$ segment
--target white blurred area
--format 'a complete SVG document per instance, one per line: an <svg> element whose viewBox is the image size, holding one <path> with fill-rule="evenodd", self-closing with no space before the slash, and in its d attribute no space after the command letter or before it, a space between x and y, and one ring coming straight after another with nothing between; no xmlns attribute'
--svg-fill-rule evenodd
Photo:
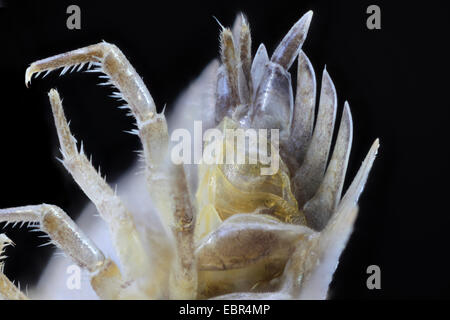
<svg viewBox="0 0 450 320"><path fill-rule="evenodd" d="M69 266L74 264L71 259L63 255L60 249L53 255L41 276L37 286L28 290L29 297L33 299L48 299L69 300L92 299L98 299L98 297L91 287L90 282L90 277L88 271L82 271L81 276L81 284L80 289L68 289L67 282L72 273L67 272ZM123 175L117 182L117 193L127 207L133 213L135 220L140 220L140 218L149 218L154 208L145 184L145 176L139 166L140 164L136 164ZM102 251L106 258L111 258L120 267L119 261L116 255L111 241L107 224L102 220L93 204L89 202L76 221L77 224L83 231Z"/></svg>

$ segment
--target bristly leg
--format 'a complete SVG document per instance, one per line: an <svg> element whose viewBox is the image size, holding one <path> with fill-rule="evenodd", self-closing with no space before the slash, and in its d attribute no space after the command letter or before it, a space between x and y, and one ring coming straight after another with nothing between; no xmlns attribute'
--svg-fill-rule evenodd
<svg viewBox="0 0 450 320"><path fill-rule="evenodd" d="M77 226L63 210L53 205L44 204L40 205L36 205L4 209L0 209L0 222L10 222L14 223L19 222L34 223L40 231L45 232L50 238L52 243L62 250L68 256L79 266L89 271L92 276L91 281L94 289L100 297L105 299L118 298L122 290L121 285L123 285L120 272L110 272L113 270L118 270L116 265L110 260L105 258L102 252L97 247ZM11 294L12 286L6 282L4 274L0 280L0 292L4 289ZM16 292L16 298L20 298L20 295ZM9 243L4 240L3 243Z"/></svg>
<svg viewBox="0 0 450 320"><path fill-rule="evenodd" d="M114 45L104 42L38 61L30 65L26 72L26 82L28 83L34 73L64 67L63 71L69 67L91 61L96 65L95 71L101 72L107 75L111 84L118 88L119 92L116 96L125 100L136 119L140 139L143 145L149 191L159 210L165 224L160 227L153 226L158 236L154 235L153 238L161 238L158 245L157 240L152 246L160 245L170 251L170 241L165 234L166 226L175 233L175 239L181 235L175 231L179 225L185 225L186 216L194 218L194 212L190 202L191 196L180 196L180 192L185 193L189 191L186 179L178 179L176 188L172 186L173 180L185 175L183 166L174 171L172 164L166 165L168 142L167 122L163 114L157 114L154 102L142 80L120 50ZM50 91L50 97L64 157L64 163L66 167L83 190L94 203L102 216L109 224L119 256L125 268L128 277L136 277L145 280L143 285L151 296L164 296L168 294L165 285L154 285L148 274L152 264L149 260L143 264L130 265L129 260L138 261L163 249L154 247L152 252L143 253L144 250L138 236L129 236L137 232L131 217L132 216L105 182L98 175L82 153L76 151L76 147L65 120L56 91ZM178 281L191 283L176 287L189 287L182 293L173 292L174 297L195 297L196 291L195 261L186 261L185 257L193 255L193 245L184 245L192 241L191 237L183 238L183 242L177 241L176 260L180 266L174 268L172 277ZM166 270L155 270L160 276L152 278L165 279ZM184 274L186 265L190 266L188 274ZM156 288L164 292L150 292Z"/></svg>
<svg viewBox="0 0 450 320"><path fill-rule="evenodd" d="M3 272L4 265L2 260L7 257L2 256L5 247L9 245L13 245L13 242L4 234L0 234L0 300L26 300L29 298L21 292L20 288L19 288L7 278Z"/></svg>
<svg viewBox="0 0 450 320"><path fill-rule="evenodd" d="M187 96L196 101L184 101L185 111L196 113L191 119L208 119L206 128L228 121L242 128L279 129L282 183L258 185L253 174L240 167L226 175L220 167L205 167L214 170L213 180L198 178L200 188L196 198L206 200L194 202L190 188L193 184L183 164L176 165L169 158L169 132L164 112L157 113L154 101L142 80L121 51L115 45L104 42L34 62L26 71L25 79L27 86L33 75L62 68L62 75L71 69L80 71L87 62L96 68L88 72L100 72L109 84L119 89L111 96L124 100L136 120L137 130L132 130L142 141L147 186L157 211L150 207L141 220L130 211L94 168L77 144L69 129L58 92L51 89L49 96L63 157L61 161L77 183L94 204L109 227L113 244L120 260L121 272L114 262L106 258L61 209L50 204L0 210L0 220L17 221L31 221L43 231L78 264L91 272L91 285L101 298L158 298L189 299L219 296L219 298L325 298L332 275L351 231L357 212L357 201L366 181L378 148L378 139L374 143L345 196L341 196L353 135L352 119L349 106L346 102L331 159L328 163L337 109L337 95L328 71L323 72L318 112L315 116L316 84L314 69L301 49L313 15L311 10L295 23L269 58L265 45L260 45L252 63L250 27L244 15L240 14L232 30L222 27L220 39L222 66L212 63L203 77L189 90ZM249 210L243 205L230 216L223 217L218 214L219 207L213 198L225 202L225 207L232 207L234 199L238 204L261 201ZM22 298L20 291L0 274L0 295ZM289 69L298 56L297 95L294 100ZM282 210L286 204L290 219L277 220L267 209ZM276 208L265 200L272 198L277 199L282 198ZM238 176L251 181L251 188L246 189L246 182L231 177ZM9 240L0 234L0 251ZM223 186L228 186L229 195L222 194ZM197 239L196 224L203 235ZM252 200L253 194L258 194L261 199Z"/></svg>
<svg viewBox="0 0 450 320"><path fill-rule="evenodd" d="M63 164L73 177L76 182L95 205L100 215L109 225L111 236L124 271L125 281L134 281L143 295L157 296L166 296L165 288L154 281L164 281L165 277L151 277L152 272L162 275L165 270L158 269L152 260L151 255L145 248L143 241L136 228L132 215L115 193L93 167L82 150L78 152L75 139L71 134L67 121L64 115L60 98L57 90L51 90L49 95L63 157ZM153 247L167 248L168 242L163 231L160 230L155 236L160 242L151 244L152 249L156 252L162 250ZM140 261L140 263L134 263L130 261ZM159 226L154 226L156 230Z"/></svg>

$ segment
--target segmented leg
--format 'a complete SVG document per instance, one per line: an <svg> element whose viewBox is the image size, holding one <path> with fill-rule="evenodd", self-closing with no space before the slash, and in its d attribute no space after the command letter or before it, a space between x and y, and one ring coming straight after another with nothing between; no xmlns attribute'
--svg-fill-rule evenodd
<svg viewBox="0 0 450 320"><path fill-rule="evenodd" d="M97 68L87 71L92 72L101 72L107 75L108 81L104 84L110 84L118 88L119 92L115 93L113 97L121 98L125 100L136 119L139 135L143 145L145 159L147 166L152 175L154 173L156 165L163 160L166 152L168 138L166 121L163 114L157 114L155 105L153 100L143 81L121 51L115 45L104 42L100 43L37 61L31 64L26 71L25 80L27 84L31 81L32 76L45 71L49 72L63 66L62 75L72 67L80 66L79 71L85 63L93 64Z"/></svg>
<svg viewBox="0 0 450 320"><path fill-rule="evenodd" d="M173 201L175 205L174 212L174 224L172 228L177 247L177 254L176 256L177 262L174 267L174 272L171 279L171 298L176 299L194 299L197 295L197 264L196 257L194 253L195 249L194 243L195 221L194 208L191 203L191 195L189 190L183 165L173 165L170 174L172 183Z"/></svg>
<svg viewBox="0 0 450 320"><path fill-rule="evenodd" d="M192 207L190 203L190 196L186 198L181 197L177 189L173 190L170 183L173 179L170 174L175 174L171 163L167 164L168 133L166 120L163 114L157 114L153 100L142 80L120 50L114 45L104 42L38 61L30 65L26 72L26 82L30 81L33 73L64 67L63 73L71 67L88 62L93 62L98 68L94 70L105 73L109 78L109 83L118 88L120 92L115 95L126 100L137 121L138 132L143 145L147 179L150 192L161 214L166 214L165 221L171 226L185 225L176 211L190 212L189 216L193 216ZM94 203L110 226L119 256L125 267L127 261L141 261L140 257L144 256L142 245L138 239L130 214L105 182L100 178L82 153L78 154L67 127L66 136L62 135L61 144L65 143L72 144L67 150L74 159L63 160L66 166L82 189ZM143 264L128 264L127 275L150 280L148 261ZM193 250L188 253L183 251L192 249L193 245L177 246L177 257L185 257L193 254ZM179 182L185 184L178 188L184 192L189 190L185 178ZM183 266L192 264L181 260L180 269L185 270ZM148 292L148 296L159 296L163 293ZM150 291L155 286L148 283L144 286ZM191 240L183 234L183 243ZM196 290L189 290L190 294L195 296ZM62 124L66 127L65 118ZM168 289L157 286L161 290ZM176 173L177 177L182 173ZM181 275L174 278L182 278ZM189 271L194 272L195 268Z"/></svg>
<svg viewBox="0 0 450 320"><path fill-rule="evenodd" d="M55 121L57 131L63 157L63 163L66 168L71 174L76 182L95 205L101 216L108 224L114 244L125 273L125 278L130 281L139 279L138 288L145 293L155 297L164 296L165 289L158 285L155 285L155 281L163 281L164 278L156 278L152 279L152 271L157 273L152 266L153 263L145 249L138 233L131 214L115 193L105 181L97 172L85 155L82 149L78 152L75 139L71 134L68 124L63 111L61 101L57 90L51 90L49 96ZM159 245L164 246L165 239L163 233L157 235L161 238Z"/></svg>
<svg viewBox="0 0 450 320"><path fill-rule="evenodd" d="M61 73L62 75L71 68L75 69L77 66L80 71L84 64L89 63L93 64L98 68L91 71L101 71L109 76L109 82L119 89L124 99L128 102L130 107L138 122L138 126L153 117L156 112L156 108L153 100L150 94L142 80L120 50L115 45L105 42L104 42L44 59L34 62L27 68L25 76L25 81L27 85L31 82L31 79L34 74L46 71L47 73L59 68L64 67Z"/></svg>
<svg viewBox="0 0 450 320"><path fill-rule="evenodd" d="M40 230L48 234L52 243L61 249L79 266L89 271L92 275L91 280L94 289L100 298L110 299L113 298L118 298L122 290L121 285L123 284L120 273L114 262L105 258L103 254L96 246L77 226L63 210L53 205L44 204L40 205L36 205L4 209L0 209L0 222L11 222L32 223L38 226ZM5 291L12 292L11 286L4 279L0 281L0 287L6 286L10 289Z"/></svg>

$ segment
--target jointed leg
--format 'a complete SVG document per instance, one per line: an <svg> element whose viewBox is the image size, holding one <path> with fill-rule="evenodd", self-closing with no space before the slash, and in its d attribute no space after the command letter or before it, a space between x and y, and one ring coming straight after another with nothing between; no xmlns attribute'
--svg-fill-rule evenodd
<svg viewBox="0 0 450 320"><path fill-rule="evenodd" d="M108 223L113 241L118 255L124 269L126 281L139 279L139 290L151 296L159 297L162 293L158 290L167 290L160 285L156 285L155 282L161 280L151 278L152 262L148 254L137 231L131 214L124 205L111 188L97 172L82 151L78 152L75 140L70 131L62 107L58 92L55 90L51 90L49 95L63 157L63 163L80 187L96 206L102 218ZM161 247L166 239L161 239L159 244Z"/></svg>
<svg viewBox="0 0 450 320"><path fill-rule="evenodd" d="M94 64L97 68L89 71L103 72L109 79L107 83L115 86L120 91L113 96L122 98L126 101L137 122L138 132L142 142L147 166L153 174L157 166L162 160L166 152L168 140L167 126L165 118L163 114L157 114L155 105L152 97L140 77L120 50L115 45L104 42L97 44L58 55L37 61L31 64L27 70L25 80L27 85L30 81L34 74L39 74L45 71L49 72L56 69L63 67L62 75L70 68L74 68L80 64L79 71L85 63Z"/></svg>
<svg viewBox="0 0 450 320"><path fill-rule="evenodd" d="M180 197L177 188L184 192L188 190L185 178L175 182L181 185L174 189L170 185L178 175L173 169L171 163L167 164L168 133L166 120L163 114L157 114L153 99L139 76L123 54L116 46L104 42L38 61L30 65L26 73L26 83L30 81L33 74L64 67L63 73L71 67L88 62L93 62L99 68L93 71L104 72L109 78L109 83L121 90L116 96L126 100L137 121L138 132L143 145L147 177L149 188L161 214L167 214L166 221L175 226L184 224L181 217L177 212L186 212L188 216L193 217L192 207L190 203L190 196L186 198ZM138 257L129 257L134 253L142 255L141 250L133 249L138 243L129 243L138 236L133 236L135 229L129 213L120 201L106 184L97 174L83 154L76 151L75 142L70 134L56 91L51 91L50 96L64 156L64 164L80 186L97 207L103 217L110 225L122 263L131 259L139 261ZM193 245L178 245L178 257L193 255ZM176 171L181 170L180 174L184 177L184 168L180 167ZM190 253L183 253L188 249ZM186 241L176 242L180 244Z"/></svg>
<svg viewBox="0 0 450 320"><path fill-rule="evenodd" d="M86 269L91 273L93 288L101 298L111 298L118 297L120 293L122 281L120 273L110 271L118 268L111 260L105 258L103 254L96 246L78 227L63 210L54 205L42 204L4 209L0 209L0 222L30 222L39 225L40 230L48 234L52 242L61 249L79 266ZM7 294L10 298L14 296L21 297L17 291L5 276L1 273L0 284L0 292ZM2 246L1 239L0 240L0 247Z"/></svg>
<svg viewBox="0 0 450 320"><path fill-rule="evenodd" d="M63 67L62 75L70 68L75 68L79 65L78 70L81 70L82 66L87 63L93 64L98 68L87 71L101 72L107 75L108 81L106 84L114 85L119 91L114 96L125 100L136 119L139 135L143 143L144 153L147 163L151 167L155 165L160 159L163 149L167 147L167 127L165 118L163 114L157 114L155 104L148 90L140 77L121 51L113 44L103 42L44 59L32 63L26 71L25 81L27 86L34 74L39 74L45 71L49 72L56 69Z"/></svg>
<svg viewBox="0 0 450 320"><path fill-rule="evenodd" d="M145 122L155 114L156 110L154 102L142 80L120 50L115 45L104 42L37 61L31 64L26 71L25 80L26 84L30 83L31 79L34 74L46 71L48 72L63 67L62 75L70 68L75 68L79 65L79 71L84 64L89 63L94 64L100 68L92 70L102 72L109 76L111 84L118 88L126 101L127 101L139 124Z"/></svg>

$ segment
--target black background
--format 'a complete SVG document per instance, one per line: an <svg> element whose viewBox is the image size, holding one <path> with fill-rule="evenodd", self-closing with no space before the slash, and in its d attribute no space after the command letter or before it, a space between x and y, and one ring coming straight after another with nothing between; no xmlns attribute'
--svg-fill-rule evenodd
<svg viewBox="0 0 450 320"><path fill-rule="evenodd" d="M122 131L132 129L133 120L115 107L119 104L109 97L110 89L95 85L100 82L95 74L75 73L61 77L55 72L43 79L33 80L29 90L24 85L24 70L32 61L105 40L120 47L147 84L160 112L166 103L168 114L177 96L212 58L217 57L219 28L212 16L216 16L224 25L231 25L237 12L242 10L248 17L253 35L253 52L262 41L271 52L285 33L306 11L312 9L314 14L308 38L303 47L320 77L325 64L335 83L340 106L348 99L353 114L354 138L346 186L354 175L374 139L380 137L381 147L365 191L360 199L360 213L351 239L342 257L331 287L332 298L450 298L449 249L450 212L447 206L448 190L447 128L449 116L447 68L448 11L440 1L415 2L361 1L212 1L208 3L161 1L154 2L134 1L15 1L0 9L0 109L0 177L1 185L0 208L45 202L60 205L74 219L87 200L56 159L60 155L46 92L56 86L64 100L64 105L73 132L79 141L83 139L86 152L93 155L94 164L101 167L110 182L133 163L140 145L137 138ZM45 241L23 229L5 227L4 231L15 241L17 247L9 248L5 272L9 278L20 281L22 286L33 286L53 249L48 247L36 248ZM366 268L373 263L381 267L382 290L368 290L366 286ZM71 3L81 6L81 30L68 30L66 9ZM380 5L382 30L368 30L366 8L372 4Z"/></svg>

